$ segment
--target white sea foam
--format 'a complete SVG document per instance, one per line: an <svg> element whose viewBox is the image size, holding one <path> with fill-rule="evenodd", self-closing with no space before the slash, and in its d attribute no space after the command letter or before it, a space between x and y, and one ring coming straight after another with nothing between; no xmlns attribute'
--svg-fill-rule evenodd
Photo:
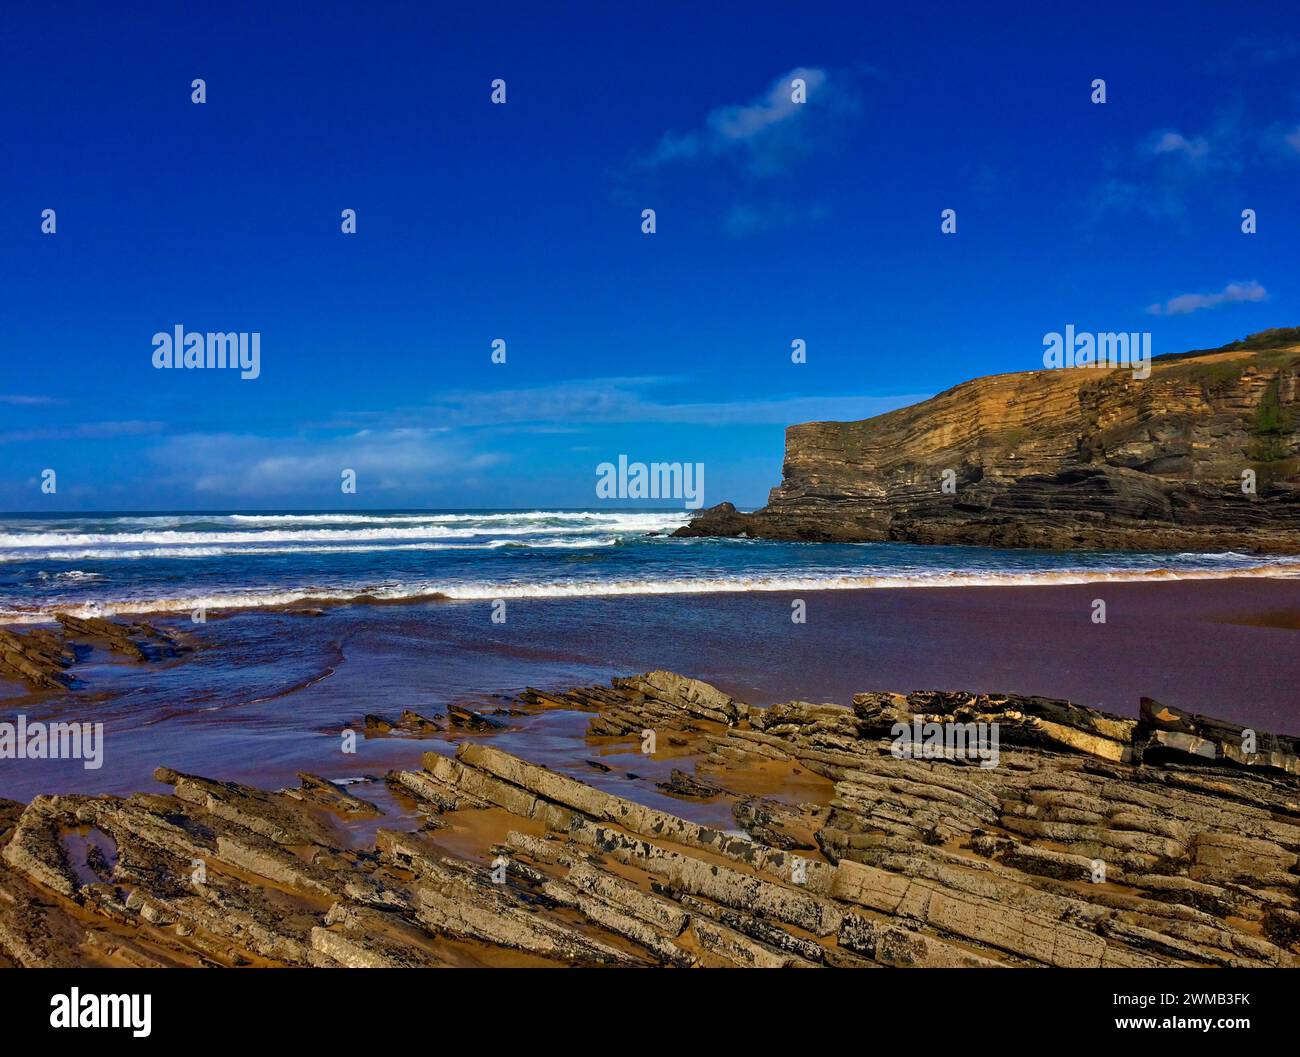
<svg viewBox="0 0 1300 1057"><path fill-rule="evenodd" d="M54 610L85 616L270 608L317 600L339 603L364 600L407 601L439 598L454 601L509 599L552 599L611 596L977 587L1024 587L1100 583L1214 580L1300 576L1300 562L1277 563L1229 569L1189 569L1061 570L1030 572L921 572L905 575L865 575L745 576L632 580L572 580L529 583L421 583L359 587L310 587L260 592L240 591L202 595L96 601L95 605L21 609L0 609L0 623L26 623L48 621Z"/></svg>
<svg viewBox="0 0 1300 1057"><path fill-rule="evenodd" d="M561 514L535 513L524 515L451 515L414 518L419 524L391 525L391 519L377 517L352 519L368 526L347 528L291 527L280 521L265 519L273 528L247 528L237 531L154 529L125 532L46 531L0 532L0 561L37 560L76 560L76 556L110 559L169 556L163 548L208 548L189 552L188 557L215 556L236 551L215 548L242 548L241 553L284 553L294 549L309 550L311 544L345 545L386 541L449 540L478 540L480 546L503 545L496 537L541 537L539 544L557 545L552 537L667 532L685 523L685 515L666 513ZM286 515L277 517L303 519L304 526L322 523L314 519L341 517L336 515ZM271 544L281 545L282 549L258 551L254 549Z"/></svg>
<svg viewBox="0 0 1300 1057"><path fill-rule="evenodd" d="M472 600L958 587L1010 586L1300 576L1300 558L1253 557L1236 553L1065 555L958 548L920 548L899 544L779 544L743 539L673 538L668 534L689 516L675 511L534 511L486 513L139 515L129 516L0 520L0 563L39 563L46 568L0 594L0 622L47 620L55 610L125 614L275 607L316 599L342 603L363 598ZM132 562L153 559L247 558L282 557L264 578L252 564L204 567L204 587ZM385 579L379 561L349 563L349 554L411 554ZM516 562L530 551L597 551L606 553L574 561L568 553ZM111 578L80 568L87 561L120 562ZM283 557L324 555L295 567ZM464 558L439 562L437 552L464 552Z"/></svg>
<svg viewBox="0 0 1300 1057"><path fill-rule="evenodd" d="M538 539L524 542L514 539L488 539L471 543L426 543L303 545L226 547L192 546L133 548L91 548L47 550L37 555L20 551L0 551L0 562L44 561L129 560L156 559L188 559L254 555L340 554L422 551L428 552L489 550L514 546L538 550L595 548L614 546L619 542L619 537L588 537L577 540ZM100 578L103 574L84 574L85 578Z"/></svg>
<svg viewBox="0 0 1300 1057"><path fill-rule="evenodd" d="M51 579L59 581L76 582L86 582L104 579L104 574L73 569L54 573L44 572L38 573L38 579Z"/></svg>
<svg viewBox="0 0 1300 1057"><path fill-rule="evenodd" d="M260 525L406 523L439 525L469 523L526 525L533 523L556 521L578 524L607 524L611 522L627 522L645 526L685 524L689 519L688 513L658 511L642 513L631 512L567 511L513 511L492 513L400 514L241 514L201 518L205 521Z"/></svg>

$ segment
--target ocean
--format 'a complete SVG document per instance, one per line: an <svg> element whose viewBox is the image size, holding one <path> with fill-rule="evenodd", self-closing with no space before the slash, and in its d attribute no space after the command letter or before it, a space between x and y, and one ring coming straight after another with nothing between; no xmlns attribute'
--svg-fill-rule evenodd
<svg viewBox="0 0 1300 1057"><path fill-rule="evenodd" d="M107 615L249 609L356 600L478 600L960 586L1021 586L1098 582L1300 575L1300 560L1219 553L1054 552L892 544L803 544L734 539L671 538L671 532L689 519L684 512L608 511L445 511L167 513L0 517L0 623L47 622L55 611Z"/></svg>

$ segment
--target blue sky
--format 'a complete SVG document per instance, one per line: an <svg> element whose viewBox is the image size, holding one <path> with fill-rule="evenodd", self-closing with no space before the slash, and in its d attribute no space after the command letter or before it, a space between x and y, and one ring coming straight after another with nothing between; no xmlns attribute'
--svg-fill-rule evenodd
<svg viewBox="0 0 1300 1057"><path fill-rule="evenodd" d="M1072 323L1080 330L1151 330L1156 354L1219 344L1267 327L1299 324L1300 20L1287 5L1024 5L953 14L936 5L631 5L235 5L138 5L129 17L101 5L29 4L7 10L0 55L5 147L0 164L0 510L592 506L596 463L612 459L705 463L706 501L759 505L779 478L785 424L870 416L981 374L1040 366L1043 335ZM153 369L151 335L173 328L261 332L262 375ZM806 105L789 104L787 85L797 75L809 84ZM340 469L358 470L357 495L340 494ZM57 469L58 494L40 493L42 469ZM1241 209L1257 210L1258 234L1241 233ZM340 233L342 209L357 210L357 234ZM957 234L939 233L944 208L957 210ZM1107 80L1106 105L1090 103L1092 79ZM793 339L807 341L808 363L789 362ZM490 82L506 80L507 104L490 103ZM507 341L507 363L489 362L493 339ZM656 234L641 234L642 209L656 209ZM191 103L193 78L206 79L207 103ZM57 210L57 233L40 232L45 208Z"/></svg>

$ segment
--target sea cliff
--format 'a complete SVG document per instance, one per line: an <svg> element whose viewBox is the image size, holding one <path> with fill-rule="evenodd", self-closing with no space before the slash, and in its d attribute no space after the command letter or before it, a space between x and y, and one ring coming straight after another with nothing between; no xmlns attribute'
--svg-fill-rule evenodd
<svg viewBox="0 0 1300 1057"><path fill-rule="evenodd" d="M1061 549L1238 550L1273 553L1300 553L1300 411L1296 404L1300 368L1300 327L1265 331L1221 348L1156 357L1146 379L1129 370L1086 367L995 375L968 381L915 405L862 421L805 423L788 427L782 479L765 508L744 514L727 502L705 510L676 534L818 541L888 541Z"/></svg>

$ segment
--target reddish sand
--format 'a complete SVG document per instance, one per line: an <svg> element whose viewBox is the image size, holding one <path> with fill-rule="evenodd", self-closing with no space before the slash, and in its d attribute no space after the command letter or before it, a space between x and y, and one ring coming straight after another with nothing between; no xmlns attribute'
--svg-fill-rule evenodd
<svg viewBox="0 0 1300 1057"><path fill-rule="evenodd" d="M858 690L962 689L1047 695L1134 716L1142 695L1261 729L1300 732L1300 579L1235 580L1011 588L968 588L805 592L807 623L791 622L791 595L773 593L514 601L506 625L491 625L485 604L441 602L399 606L346 606L317 619L264 611L239 614L192 630L205 646L191 658L164 667L136 665L114 655L92 656L77 665L82 688L66 695L26 695L11 684L3 688L2 716L103 720L106 730L104 767L85 771L79 761L0 761L0 796L24 800L43 792L127 792L150 787L153 767L160 765L258 785L295 784L297 770L342 778L413 766L434 743L400 739L361 740L356 755L342 755L338 731L370 712L395 717L404 707L438 716L449 702L471 702L490 710L509 703L500 697L529 685L558 689L607 681L612 676L662 667L704 679L755 705L799 698L847 704ZM506 717L519 729L500 736L506 749L594 781L637 786L650 797L673 763L625 765L638 776L601 776L586 759L611 761L600 746L584 742L586 716L563 713L534 718ZM1106 602L1106 623L1093 623L1096 599Z"/></svg>

